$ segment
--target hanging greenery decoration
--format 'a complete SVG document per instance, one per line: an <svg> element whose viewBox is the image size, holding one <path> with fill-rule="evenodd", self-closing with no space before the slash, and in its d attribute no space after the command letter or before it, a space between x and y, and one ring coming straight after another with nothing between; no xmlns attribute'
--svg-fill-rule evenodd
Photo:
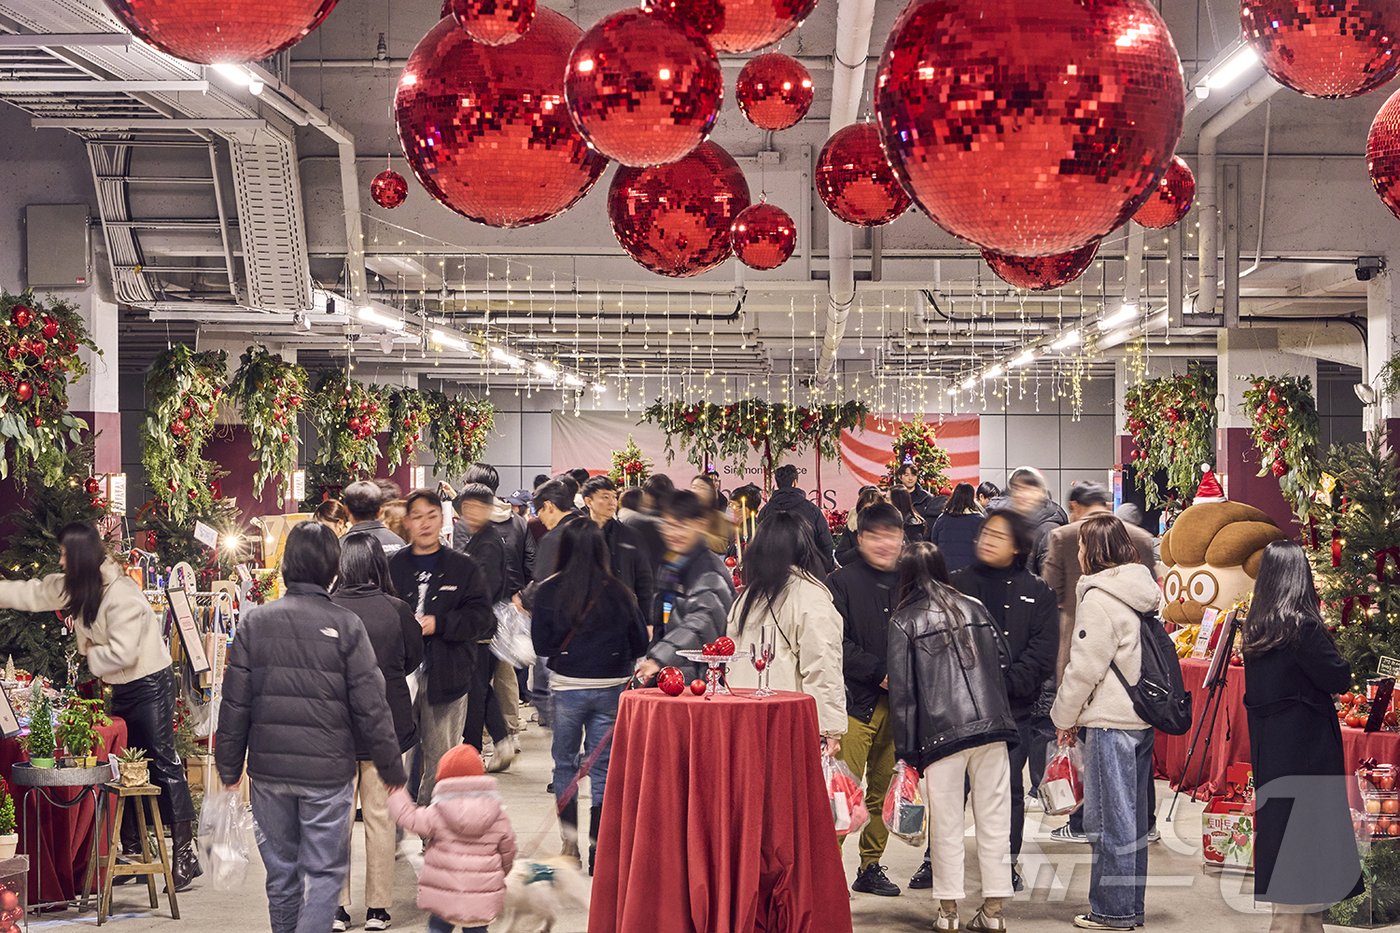
<svg viewBox="0 0 1400 933"><path fill-rule="evenodd" d="M432 431L430 437L430 448L435 458L439 472L455 479L461 476L472 463L478 461L484 453L494 421L494 407L489 401L452 397L438 391L427 393L432 414Z"/></svg>
<svg viewBox="0 0 1400 933"><path fill-rule="evenodd" d="M217 465L203 458L203 450L215 427L215 412L226 374L227 354L223 351L195 351L182 344L178 344L157 355L146 381L147 417L143 434L143 461L155 499L167 508L173 521L181 522L194 510L206 510L215 497L211 485Z"/></svg>
<svg viewBox="0 0 1400 933"><path fill-rule="evenodd" d="M167 568L184 561L195 569L201 590L208 590L215 579L228 579L242 555L238 549L223 546L225 541L246 540L250 535L240 524L241 513L233 502L216 495L192 503L179 519L159 503L151 503L137 513L133 533L148 533L148 548L159 556L161 564ZM197 521L217 530L221 547L212 548L194 538L193 530Z"/></svg>
<svg viewBox="0 0 1400 933"><path fill-rule="evenodd" d="M1125 401L1126 424L1134 446L1131 456L1137 484L1143 492L1149 509L1157 508L1165 502L1164 490L1158 487L1155 476L1160 471L1166 471L1168 489L1176 490L1183 498L1191 496L1196 488L1200 463L1214 462L1216 376L1213 369L1192 362L1185 374L1150 379L1128 388Z"/></svg>
<svg viewBox="0 0 1400 933"><path fill-rule="evenodd" d="M627 445L621 450L612 452L612 469L609 476L617 484L625 488L642 486L651 474L654 465L652 460L647 458L629 433Z"/></svg>
<svg viewBox="0 0 1400 933"><path fill-rule="evenodd" d="M333 370L323 373L319 378L308 410L320 442L316 463L344 474L351 480L372 476L380 454L377 436L388 428L388 404L380 390L349 379L344 371Z"/></svg>
<svg viewBox="0 0 1400 933"><path fill-rule="evenodd" d="M724 405L658 401L645 411L642 420L659 426L666 433L668 461L674 459L677 444L688 460L700 470L710 466L713 460L740 462L752 452L759 452L766 475L770 474L784 455L814 449L823 460L839 460L841 431L859 427L869 411L864 405L854 401L817 407L793 406L756 399L747 399Z"/></svg>
<svg viewBox="0 0 1400 933"><path fill-rule="evenodd" d="M1250 389L1245 390L1243 408L1251 420L1251 434L1262 459L1259 476L1272 475L1278 479L1283 493L1293 504L1300 519L1306 520L1319 480L1318 454L1320 426L1310 377L1288 377L1250 376Z"/></svg>
<svg viewBox="0 0 1400 933"><path fill-rule="evenodd" d="M88 372L79 355L80 347L99 353L75 304L57 299L39 300L29 291L20 295L0 294L0 408L1 480L13 473L22 489L32 477L42 483L64 482L68 447L81 443L81 434L89 425L69 412L68 386Z"/></svg>
<svg viewBox="0 0 1400 933"><path fill-rule="evenodd" d="M393 469L406 462L411 462L422 441L422 433L432 422L432 407L425 393L413 388L400 388L391 391L388 398L388 410L389 432L385 452L388 468Z"/></svg>
<svg viewBox="0 0 1400 933"><path fill-rule="evenodd" d="M300 509L304 512L312 512L325 501L332 498L339 499L343 491L355 478L338 463L324 464L312 462L305 468L304 494L299 504Z"/></svg>
<svg viewBox="0 0 1400 933"><path fill-rule="evenodd" d="M892 459L887 463L887 472L881 484L888 486L893 485L898 471L906 464L914 465L921 484L926 488L936 491L948 485L947 471L951 468L951 458L947 451L937 445L936 427L925 423L921 420L902 424L894 439Z"/></svg>
<svg viewBox="0 0 1400 933"><path fill-rule="evenodd" d="M307 395L307 373L301 366L288 362L261 346L250 346L240 358L240 365L230 382L229 391L249 431L253 449L248 459L259 464L253 482L254 495L260 499L264 485L273 477L280 477L279 498L285 500L289 494L297 458L297 418Z"/></svg>

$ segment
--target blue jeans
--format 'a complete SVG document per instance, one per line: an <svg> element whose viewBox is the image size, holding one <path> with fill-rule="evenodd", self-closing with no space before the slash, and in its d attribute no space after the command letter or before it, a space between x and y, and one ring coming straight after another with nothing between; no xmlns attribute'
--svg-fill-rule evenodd
<svg viewBox="0 0 1400 933"><path fill-rule="evenodd" d="M427 928L428 933L452 933L454 926L450 921L444 920L434 915L430 915ZM462 928L462 933L488 933L487 927L481 926L467 928L467 927Z"/></svg>
<svg viewBox="0 0 1400 933"><path fill-rule="evenodd" d="M623 685L601 689L561 690L553 692L554 719L552 752L554 761L554 786L556 799L562 801L581 765L582 759L592 755L615 722ZM611 744L609 739L609 744L599 752L589 771L592 807L602 807L606 778L610 760ZM581 743L583 747L583 756L579 756Z"/></svg>
<svg viewBox="0 0 1400 933"><path fill-rule="evenodd" d="M337 787L323 788L254 781L251 785L251 808L260 833L259 850L266 869L266 889L272 933L324 933L331 928L350 863L350 811L353 801L353 784L349 782Z"/></svg>
<svg viewBox="0 0 1400 933"><path fill-rule="evenodd" d="M539 724L545 728L551 727L553 718L553 710L552 693L549 682L549 671L547 667L547 658L537 658L534 668L534 682L530 692L532 702L535 707Z"/></svg>
<svg viewBox="0 0 1400 933"><path fill-rule="evenodd" d="M1092 865L1089 894L1090 918L1108 926L1128 928L1144 923L1144 906L1148 859L1148 831L1151 817L1153 729L1129 730L1090 728L1082 730L1085 793L1084 824L1092 846Z"/></svg>

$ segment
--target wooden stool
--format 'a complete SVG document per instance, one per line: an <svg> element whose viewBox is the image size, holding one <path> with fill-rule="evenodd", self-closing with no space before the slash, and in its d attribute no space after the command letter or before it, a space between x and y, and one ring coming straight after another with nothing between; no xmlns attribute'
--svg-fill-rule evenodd
<svg viewBox="0 0 1400 933"><path fill-rule="evenodd" d="M161 788L151 784L130 787L108 782L103 789L116 798L113 814L112 829L99 898L97 923L100 927L111 910L114 878L125 876L137 876L146 878L151 909L158 909L158 898L155 881L156 875L163 875L167 886L166 891L173 919L180 919L169 854L165 840L164 829L157 803ZM120 832L127 798L135 798L134 808L140 834L142 853L140 862L117 864L117 855L121 850ZM159 860L152 862L148 830L147 811L154 826Z"/></svg>

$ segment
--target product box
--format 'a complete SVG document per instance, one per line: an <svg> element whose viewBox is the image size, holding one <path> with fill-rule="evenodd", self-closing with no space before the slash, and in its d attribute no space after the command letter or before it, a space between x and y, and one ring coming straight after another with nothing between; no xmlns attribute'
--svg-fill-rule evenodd
<svg viewBox="0 0 1400 933"><path fill-rule="evenodd" d="M1254 790L1250 765L1238 762L1228 768L1224 794L1212 798L1203 814L1203 864L1207 867L1252 873L1254 868L1253 859L1254 837Z"/></svg>

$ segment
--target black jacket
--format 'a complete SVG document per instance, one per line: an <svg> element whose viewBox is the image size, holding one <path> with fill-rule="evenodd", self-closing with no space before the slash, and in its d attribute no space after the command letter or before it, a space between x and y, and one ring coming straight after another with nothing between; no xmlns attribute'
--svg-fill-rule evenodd
<svg viewBox="0 0 1400 933"><path fill-rule="evenodd" d="M1043 504L1034 512L1025 517L1031 529L1034 545L1027 567L1033 573L1039 574L1044 560L1048 538L1051 532L1061 526L1068 524L1068 517L1062 508L1048 496Z"/></svg>
<svg viewBox="0 0 1400 933"><path fill-rule="evenodd" d="M950 620L941 609L926 598L898 610L893 616L888 647L888 675L895 755L921 771L929 765L959 751L997 742L1015 743L1019 738L1001 675L1007 661L1004 640L981 604L967 597L957 595L959 619Z"/></svg>
<svg viewBox="0 0 1400 933"><path fill-rule="evenodd" d="M952 584L966 595L980 601L994 620L1001 622L1001 632L1009 652L1009 663L1003 673L1013 715L1019 718L1029 716L1045 682L1054 676L1059 640L1059 615L1055 594L1044 581L1024 569L1000 571L975 563L971 566L952 575Z"/></svg>
<svg viewBox="0 0 1400 933"><path fill-rule="evenodd" d="M418 741L412 700L406 679L422 664L424 646L420 626L408 604L397 598L386 594L376 586L366 584L337 589L332 598L333 603L354 613L363 623L384 679L386 693L401 751L408 751ZM369 759L369 749L361 742L358 757L363 761Z"/></svg>
<svg viewBox="0 0 1400 933"><path fill-rule="evenodd" d="M431 615L436 619L436 633L424 638L424 652L427 700L434 705L450 702L466 695L472 679L478 642L493 637L496 622L484 577L471 558L449 548L440 548L438 563L427 583L426 593L420 598L418 575L411 548L403 548L389 562L395 588L411 606L418 604L416 616Z"/></svg>
<svg viewBox="0 0 1400 933"><path fill-rule="evenodd" d="M916 485L910 494L913 507L927 522L932 523L940 516L949 497L942 495L934 495L920 485Z"/></svg>
<svg viewBox="0 0 1400 933"><path fill-rule="evenodd" d="M406 542L381 522L377 520L354 523L346 533L347 537L353 534L366 534L372 537L380 543L387 556L391 556L399 550L406 546Z"/></svg>
<svg viewBox="0 0 1400 933"><path fill-rule="evenodd" d="M505 543L501 537L499 524L487 523L477 534L471 535L464 522L454 538L458 550L472 559L482 573L490 601L493 605L506 599L511 595L510 585L512 578L509 568Z"/></svg>
<svg viewBox="0 0 1400 933"><path fill-rule="evenodd" d="M933 524L930 539L942 552L948 571L952 573L970 566L975 561L975 542L985 518L981 513L950 514L944 511Z"/></svg>
<svg viewBox="0 0 1400 933"><path fill-rule="evenodd" d="M569 522L588 519L578 513L569 513L554 528L545 532L536 544L533 580L519 593L523 607L528 611L532 611L534 598L540 584L554 574L557 570L558 553L565 526Z"/></svg>
<svg viewBox="0 0 1400 933"><path fill-rule="evenodd" d="M676 654L681 650L697 650L726 633L728 614L736 598L732 575L721 559L702 543L676 567L664 566L657 580L653 611L646 619L655 629L655 637L647 655L664 666L676 666L684 670L696 670L695 665ZM666 612L668 602L671 610Z"/></svg>
<svg viewBox="0 0 1400 933"><path fill-rule="evenodd" d="M607 522L603 529L611 559L611 565L614 575L635 597L639 609L652 606L654 599L654 574L649 555L639 534L631 528L614 518Z"/></svg>
<svg viewBox="0 0 1400 933"><path fill-rule="evenodd" d="M806 497L802 490L795 487L776 489L769 500L760 510L758 518L760 522L768 515L777 512L793 512L802 516L812 526L814 543L822 558L825 570L829 572L834 569L834 543L826 517L820 508Z"/></svg>
<svg viewBox="0 0 1400 933"><path fill-rule="evenodd" d="M564 618L557 609L560 592L560 577L544 581L538 590L531 622L532 637L537 655L548 659L549 669L563 676L585 678L626 678L633 672L637 659L646 654L647 634L641 611L629 591L615 582L608 584L593 607L584 618Z"/></svg>
<svg viewBox="0 0 1400 933"><path fill-rule="evenodd" d="M661 521L657 516L646 512L627 510L621 510L618 515L617 520L635 532L640 538L654 576L665 557L667 549L661 534ZM648 609L648 604L643 604L644 611Z"/></svg>
<svg viewBox="0 0 1400 933"><path fill-rule="evenodd" d="M888 691L881 686L886 674L889 621L898 596L898 571L877 571L856 552L850 562L830 575L826 582L834 604L843 619L843 663L848 715L868 724L871 720L876 704Z"/></svg>
<svg viewBox="0 0 1400 933"><path fill-rule="evenodd" d="M920 516L911 515L904 518L903 528L906 544L911 545L929 541L932 527L932 520L924 519Z"/></svg>
<svg viewBox="0 0 1400 933"><path fill-rule="evenodd" d="M255 780L304 786L330 787L347 784L354 775L358 747L365 747L386 786L403 786L407 781L382 674L364 625L354 613L333 604L325 590L312 584L289 583L284 598L249 610L239 624L228 658L215 746L216 764L223 784L235 784L243 774L246 754L248 774Z"/></svg>

